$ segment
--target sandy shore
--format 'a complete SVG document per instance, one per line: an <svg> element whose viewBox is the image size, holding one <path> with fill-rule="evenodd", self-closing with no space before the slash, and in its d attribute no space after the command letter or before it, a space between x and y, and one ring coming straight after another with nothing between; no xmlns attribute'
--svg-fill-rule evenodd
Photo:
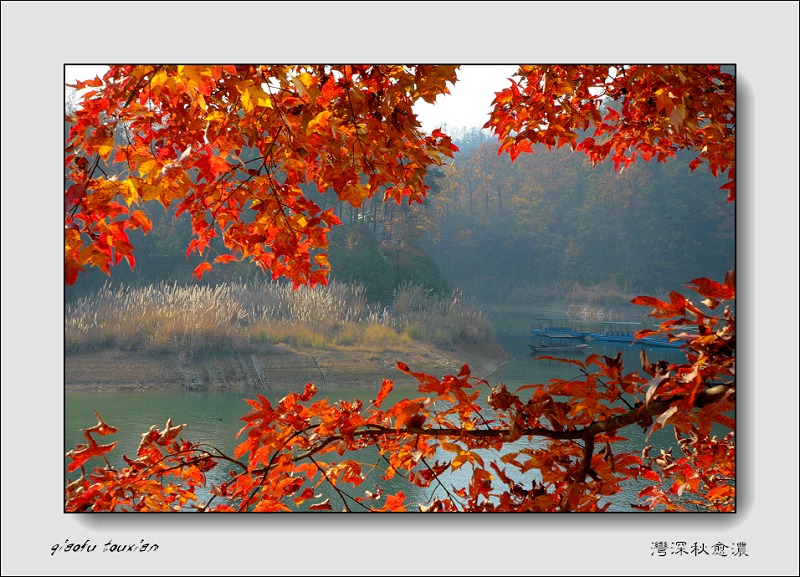
<svg viewBox="0 0 800 577"><path fill-rule="evenodd" d="M345 348L294 350L284 346L267 345L250 351L217 352L195 358L183 358L174 353L131 352L109 349L65 355L65 392L159 390L222 390L239 391L262 390L266 388L302 389L307 382L312 382L320 389L343 387L378 387L384 377L399 383L413 383L413 379L395 368L398 361L405 362L412 371L419 371L439 376L458 373L463 364L469 364L474 376L486 378L501 365L512 358L497 345L461 345L451 351L439 350L430 345L414 343L401 350L365 351Z"/></svg>

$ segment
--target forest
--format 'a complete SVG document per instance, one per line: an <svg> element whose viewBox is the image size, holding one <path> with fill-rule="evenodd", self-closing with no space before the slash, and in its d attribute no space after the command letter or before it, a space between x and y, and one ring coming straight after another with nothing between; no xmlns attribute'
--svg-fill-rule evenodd
<svg viewBox="0 0 800 577"><path fill-rule="evenodd" d="M416 284L441 295L457 287L481 303L523 306L562 299L573 291L577 297L611 295L619 299L634 293L666 294L682 286L682 280L707 275L718 278L735 266L735 213L722 195L714 196L706 193L724 183L707 172L689 170L690 154L683 150L672 163L637 162L620 173L607 164L593 167L587 159L564 148L548 152L543 145L536 154L520 156L513 163L507 155L498 155L498 142L487 130L454 129L453 141L459 149L450 165L433 169L425 182L432 188L424 204L404 205L385 203L376 195L357 208L337 203L308 186L303 191L321 207L332 209L343 225L331 231L329 253L332 279L364 285L369 301L391 304L393 291L404 282ZM109 276L94 267L80 284L66 287L68 301L97 290L107 282L138 286L161 282L192 283L192 270L203 261L199 254L185 254L193 233L189 215L175 216L176 208L165 209L159 204L145 204L142 209L154 226L147 235L131 233L136 247L137 268L115 267ZM259 271L240 262L206 273L199 282L201 286L260 279Z"/></svg>

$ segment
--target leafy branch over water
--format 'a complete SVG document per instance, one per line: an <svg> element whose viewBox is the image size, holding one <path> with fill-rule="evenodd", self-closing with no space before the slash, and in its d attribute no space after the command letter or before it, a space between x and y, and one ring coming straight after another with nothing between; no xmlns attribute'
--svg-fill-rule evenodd
<svg viewBox="0 0 800 577"><path fill-rule="evenodd" d="M357 452L373 445L381 456L385 481L399 474L418 487L426 488L446 474L468 466L472 470L467 486L448 488L446 498L434 498L419 511L600 511L608 506L603 497L617 493L625 479L640 478L654 482L639 492L640 502L631 505L647 510L685 510L696 506L719 511L733 511L735 447L733 439L735 319L727 307L721 317L709 315L675 292L668 302L643 298L656 316L668 317L658 329L669 337L685 340L686 363L651 362L643 353L641 372L625 373L620 359L596 355L572 362L582 377L523 386L514 393L474 377L466 364L458 374L439 378L398 363L398 368L418 381L419 397L400 400L381 409L394 384L386 378L372 403L314 400L318 388L309 382L302 394L290 393L274 405L262 394L247 402L252 410L242 417L241 441L232 457L180 438L184 424L146 432L134 458L124 457L128 466L117 470L105 459L117 443L99 444L95 437L117 433L98 415L99 423L83 433L88 442L69 452L68 472L81 470L81 476L66 487L66 507L68 511L103 510L291 511L305 504L312 510L334 510L330 498L320 500L319 485L330 484L345 511L354 503L373 511L404 511L410 506L403 492L385 496L358 488L366 478ZM652 457L648 446L640 454L616 449L626 427L639 426L651 433L671 423L684 456L664 452ZM722 285L701 278L693 281L712 309L735 296L733 275ZM207 487L207 472L224 463L236 464L228 481ZM725 438L708 437L714 422L732 430ZM489 448L503 456L487 463L482 452ZM198 488L208 488L212 497L204 503L197 498ZM91 458L102 462L90 472L85 469ZM478 397L488 392L488 408L482 408ZM537 437L549 440L544 446L531 442ZM679 332L691 325L697 332ZM533 390L526 400L520 393ZM515 445L523 437L528 443Z"/></svg>

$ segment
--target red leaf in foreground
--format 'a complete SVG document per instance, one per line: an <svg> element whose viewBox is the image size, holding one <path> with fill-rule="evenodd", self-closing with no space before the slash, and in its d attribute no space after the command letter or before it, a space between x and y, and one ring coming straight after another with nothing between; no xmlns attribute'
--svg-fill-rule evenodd
<svg viewBox="0 0 800 577"><path fill-rule="evenodd" d="M98 419L98 424L90 428L85 430L84 435L85 437L87 433L96 433L100 435L107 435L116 433L118 430L117 428L107 424L100 415L98 411L94 411Z"/></svg>
<svg viewBox="0 0 800 577"><path fill-rule="evenodd" d="M310 487L306 487L301 494L293 499L296 506L300 505L307 500L314 497L314 492Z"/></svg>
<svg viewBox="0 0 800 577"><path fill-rule="evenodd" d="M721 284L707 278L698 278L689 282L696 286L692 288L701 295L707 297L718 300L731 300L735 298L735 286L732 274L728 273L725 284Z"/></svg>
<svg viewBox="0 0 800 577"><path fill-rule="evenodd" d="M164 431L162 431L159 437L156 442L163 446L167 444L171 441L175 439L182 429L188 425L184 424L172 426L171 418L168 418Z"/></svg>
<svg viewBox="0 0 800 577"><path fill-rule="evenodd" d="M405 425L409 424L413 417L419 413L422 408L420 402L415 400L403 399L394 405L385 415L396 418L395 427L398 431Z"/></svg>
<svg viewBox="0 0 800 577"><path fill-rule="evenodd" d="M82 444L70 451L65 455L73 460L67 467L66 471L71 472L76 470L92 457L101 456L113 450L117 442L105 445L99 445L93 440L88 444Z"/></svg>
<svg viewBox="0 0 800 577"><path fill-rule="evenodd" d="M207 262L203 262L195 268L194 273L193 271L193 276L196 276L200 281L205 271L212 271L212 265Z"/></svg>
<svg viewBox="0 0 800 577"><path fill-rule="evenodd" d="M641 469L640 472L642 476L648 479L660 483L661 479L658 474L654 471L650 469Z"/></svg>
<svg viewBox="0 0 800 577"><path fill-rule="evenodd" d="M639 296L631 300L631 304L654 307L649 315L658 318L666 318L683 315L685 311L684 304L680 299L673 299L671 294L671 302L667 303L654 297L644 296Z"/></svg>
<svg viewBox="0 0 800 577"><path fill-rule="evenodd" d="M387 379L383 379L382 387L377 397L373 402L373 403L376 408L380 408L383 401L388 395L391 391L393 387L393 381Z"/></svg>
<svg viewBox="0 0 800 577"><path fill-rule="evenodd" d="M142 210L137 210L132 213L131 214L129 219L128 228L141 228L146 234L152 230L152 224L150 220Z"/></svg>
<svg viewBox="0 0 800 577"><path fill-rule="evenodd" d="M407 511L404 505L405 498L405 494L401 491L394 495L389 495L386 500L386 502L380 511L401 512Z"/></svg>
<svg viewBox="0 0 800 577"><path fill-rule="evenodd" d="M236 261L238 260L236 256L229 254L222 254L224 255L220 255L215 258L214 262L221 263L227 263L231 262Z"/></svg>

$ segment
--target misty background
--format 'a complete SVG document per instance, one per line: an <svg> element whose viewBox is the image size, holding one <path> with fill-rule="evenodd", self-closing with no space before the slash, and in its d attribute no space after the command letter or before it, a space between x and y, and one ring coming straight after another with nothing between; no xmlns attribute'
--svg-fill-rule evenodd
<svg viewBox="0 0 800 577"><path fill-rule="evenodd" d="M304 191L324 209L334 208L342 223L330 232L331 279L364 285L368 301L390 306L395 289L404 284L416 284L437 295L459 289L482 304L521 307L545 304L620 307L641 293L664 298L672 290L685 291L685 283L702 276L720 281L735 264L735 211L719 188L723 183L702 166L693 172L688 167L693 155L684 153L667 163L638 161L622 171L615 171L611 162L593 166L585 156L565 148L549 150L540 147L512 162L507 154L498 156L495 136L476 127L445 127L459 148L451 164L430 169L427 181L431 189L424 204L384 202L380 192L357 208L338 202L334 194L320 194L313 185ZM191 240L191 223L187 214L175 219L175 210L151 201L142 207L154 225L146 236L139 229L131 232L137 264L133 272L124 263L112 268L110 277L92 266L76 285L64 288L67 302L94 292L107 283L138 286L161 282L212 285L221 283L262 281L267 277L250 262L217 265L198 282L191 272L206 257L185 251Z"/></svg>

